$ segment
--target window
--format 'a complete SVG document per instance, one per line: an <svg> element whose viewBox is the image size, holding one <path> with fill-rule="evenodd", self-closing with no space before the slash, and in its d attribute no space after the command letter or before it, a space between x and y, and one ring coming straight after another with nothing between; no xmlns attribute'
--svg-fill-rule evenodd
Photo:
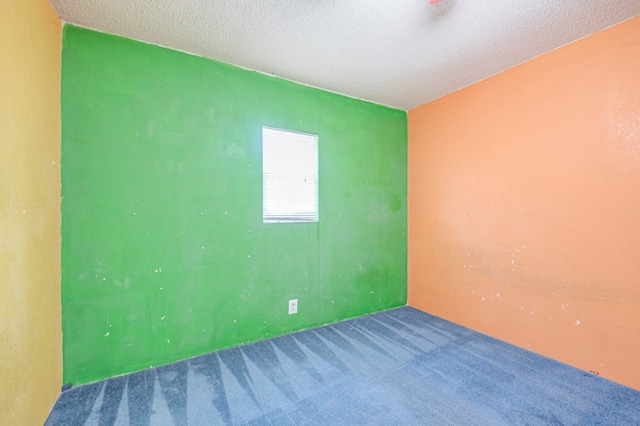
<svg viewBox="0 0 640 426"><path fill-rule="evenodd" d="M318 164L317 135L308 134L263 127L263 223L298 222L318 222Z"/></svg>

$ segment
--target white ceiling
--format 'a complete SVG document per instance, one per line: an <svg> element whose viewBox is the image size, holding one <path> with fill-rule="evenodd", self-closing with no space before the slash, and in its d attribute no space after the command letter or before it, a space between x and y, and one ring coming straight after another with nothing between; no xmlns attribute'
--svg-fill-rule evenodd
<svg viewBox="0 0 640 426"><path fill-rule="evenodd" d="M640 0L443 0L433 5L426 0L49 0L65 22L172 48L271 74L308 85L402 109L409 109L481 80L534 57L640 14Z"/></svg>

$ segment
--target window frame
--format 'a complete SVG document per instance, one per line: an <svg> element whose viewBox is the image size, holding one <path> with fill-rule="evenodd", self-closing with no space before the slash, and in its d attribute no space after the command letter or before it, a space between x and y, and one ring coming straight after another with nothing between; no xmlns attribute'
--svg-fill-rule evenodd
<svg viewBox="0 0 640 426"><path fill-rule="evenodd" d="M319 138L317 134L310 133L268 126L262 126L262 161L263 195L262 219L264 224L287 223L319 223ZM293 138L299 137L301 143L313 145L311 147L303 145L299 146L300 158L313 153L314 157L309 173L294 173L268 174L265 169L273 170L274 164L266 165L270 155L265 155L266 150L271 150L269 154L273 156L272 144L278 142L265 136L266 134L274 138L278 134L286 135L283 143L291 144ZM278 180L290 180L292 184L290 188L285 188L284 191L291 191L294 196L296 192L295 188L301 182L294 182L298 179L304 179L306 184L308 177L314 181L313 188L315 193L308 198L314 202L313 208L297 212L290 210L280 209L268 208L268 189L273 187ZM295 158L291 164L296 164ZM299 192L305 192L298 188ZM277 189L271 193L277 193ZM298 160L303 161L304 157Z"/></svg>

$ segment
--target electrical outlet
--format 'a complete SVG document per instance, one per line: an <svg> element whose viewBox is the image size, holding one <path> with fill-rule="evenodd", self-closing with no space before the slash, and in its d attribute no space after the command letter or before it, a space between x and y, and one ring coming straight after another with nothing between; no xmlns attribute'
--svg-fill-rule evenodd
<svg viewBox="0 0 640 426"><path fill-rule="evenodd" d="M291 299L293 300L289 300L288 309L288 311L289 315L296 314L297 314L298 310L298 299Z"/></svg>

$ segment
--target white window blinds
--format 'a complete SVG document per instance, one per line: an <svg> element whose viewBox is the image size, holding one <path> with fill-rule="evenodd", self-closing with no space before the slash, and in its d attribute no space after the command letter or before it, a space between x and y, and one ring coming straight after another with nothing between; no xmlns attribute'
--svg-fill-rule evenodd
<svg viewBox="0 0 640 426"><path fill-rule="evenodd" d="M318 139L317 135L308 134L263 127L263 223L292 222L318 222Z"/></svg>

